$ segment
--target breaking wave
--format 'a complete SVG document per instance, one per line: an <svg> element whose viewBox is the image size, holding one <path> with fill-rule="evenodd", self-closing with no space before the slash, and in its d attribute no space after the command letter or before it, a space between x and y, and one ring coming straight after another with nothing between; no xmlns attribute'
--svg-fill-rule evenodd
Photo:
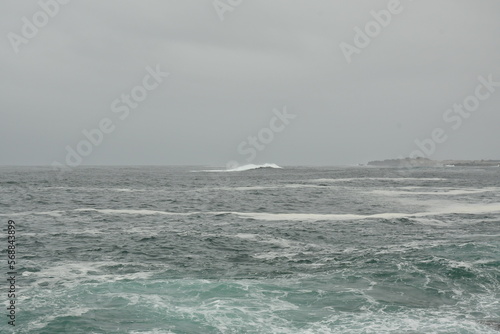
<svg viewBox="0 0 500 334"><path fill-rule="evenodd" d="M282 169L282 167L272 163L267 163L265 164L260 165L250 164L246 165L237 167L236 168L227 170L227 171L232 172L245 171L257 169L266 168Z"/></svg>
<svg viewBox="0 0 500 334"><path fill-rule="evenodd" d="M283 168L273 163L267 163L265 164L258 165L252 164L245 165L243 166L239 166L235 168L230 169L218 170L204 170L201 172L239 172L252 170L268 168L271 169L281 169Z"/></svg>

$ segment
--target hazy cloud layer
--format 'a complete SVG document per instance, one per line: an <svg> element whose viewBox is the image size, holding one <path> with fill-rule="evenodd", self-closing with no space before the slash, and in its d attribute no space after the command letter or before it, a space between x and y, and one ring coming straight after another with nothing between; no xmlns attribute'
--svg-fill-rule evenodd
<svg viewBox="0 0 500 334"><path fill-rule="evenodd" d="M23 37L23 16L30 20L41 10L39 1L6 1L0 3L2 22L0 36L0 165L49 165L55 160L65 163L67 145L74 148L84 137L81 130L97 128L103 118L110 118L117 127L83 160L83 164L186 164L223 165L231 159L245 164L246 157L238 153L238 146L270 124L274 109L286 109L297 117L258 154L253 163L273 162L282 165L332 165L361 163L374 159L407 156L418 147L414 141L429 138L435 128L446 131L447 141L437 144L433 158L499 159L500 86L454 129L456 123L442 119L447 110L475 93L479 76L500 82L500 2L494 0L474 1L442 0L401 0L399 13L363 48L348 62L340 46L343 42L355 46L355 27L362 29L375 17L369 12L387 9L390 1L272 0L247 0L224 14L224 21L220 20L212 0L150 0L146 1L86 0L59 4L59 11L15 52L10 32ZM171 74L122 120L112 110L111 103L142 83L148 67L157 67Z"/></svg>

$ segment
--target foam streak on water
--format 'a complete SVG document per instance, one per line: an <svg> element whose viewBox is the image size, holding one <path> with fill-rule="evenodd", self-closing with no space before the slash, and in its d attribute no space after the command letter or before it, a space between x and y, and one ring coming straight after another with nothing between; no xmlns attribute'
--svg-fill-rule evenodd
<svg viewBox="0 0 500 334"><path fill-rule="evenodd" d="M291 333L441 333L500 333L500 173L499 169L431 168L402 170L385 168L262 168L247 166L231 173L207 173L196 167L80 168L61 177L47 168L0 168L0 220L14 219L17 223L19 304L16 333ZM0 333L11 333L4 318L0 323Z"/></svg>

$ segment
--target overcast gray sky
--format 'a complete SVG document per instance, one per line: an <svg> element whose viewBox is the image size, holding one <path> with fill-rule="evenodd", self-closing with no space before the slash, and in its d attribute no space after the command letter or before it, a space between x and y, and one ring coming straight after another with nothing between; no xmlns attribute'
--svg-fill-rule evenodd
<svg viewBox="0 0 500 334"><path fill-rule="evenodd" d="M223 166L229 161L291 165L335 165L363 163L371 160L407 156L418 147L415 141L430 138L436 127L443 130L430 158L500 159L500 87L480 87L481 100L473 98L481 76L500 83L500 2L496 0L402 0L386 26L373 25L369 45L352 54L349 63L340 46L344 42L355 47L355 26L364 30L367 23L376 21L371 11L387 10L391 1L303 0L236 0L219 0L232 10L217 13L213 0L80 0L45 8L54 16L44 15L38 1L3 0L0 4L0 165L49 165L55 161L65 164L68 146L74 149L85 137L81 131L97 128L102 119L111 119L114 132L103 134L102 143L91 146L91 153L81 158L84 165L193 164ZM158 66L169 75L122 120L110 105L142 83L149 67L154 70ZM273 108L282 111L285 106L288 113L297 116L279 129L267 143L260 142L255 158L251 159L249 136L256 136L276 118ZM468 98L473 112L445 112L455 104L462 104ZM38 19L38 33L28 28ZM41 0L48 4L56 0Z"/></svg>

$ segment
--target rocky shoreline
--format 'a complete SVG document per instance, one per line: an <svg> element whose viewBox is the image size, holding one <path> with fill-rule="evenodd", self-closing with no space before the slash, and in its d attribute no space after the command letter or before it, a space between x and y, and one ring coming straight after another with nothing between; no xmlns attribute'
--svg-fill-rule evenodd
<svg viewBox="0 0 500 334"><path fill-rule="evenodd" d="M417 157L419 158L391 159L379 161L372 161L368 162L367 166L388 167L500 167L500 160L444 160L440 161Z"/></svg>

